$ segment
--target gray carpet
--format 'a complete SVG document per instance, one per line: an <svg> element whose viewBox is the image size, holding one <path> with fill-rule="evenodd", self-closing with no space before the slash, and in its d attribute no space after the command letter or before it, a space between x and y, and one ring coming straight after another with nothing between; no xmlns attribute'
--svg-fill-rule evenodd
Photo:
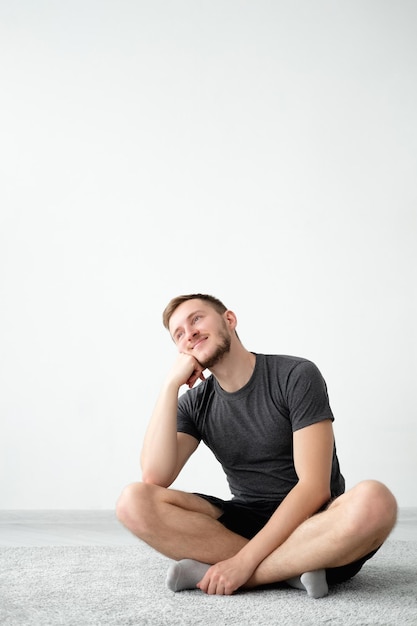
<svg viewBox="0 0 417 626"><path fill-rule="evenodd" d="M5 626L81 626L134 625L171 626L175 625L260 626L272 624L297 626L314 624L400 626L408 624L417 625L417 542L388 540L378 553L353 580L332 589L330 595L320 600L312 600L303 592L282 586L248 592L241 592L229 597L207 596L197 590L174 594L165 588L165 575L169 561L139 542L137 546L108 547L104 546L8 548L0 548L0 625Z"/></svg>

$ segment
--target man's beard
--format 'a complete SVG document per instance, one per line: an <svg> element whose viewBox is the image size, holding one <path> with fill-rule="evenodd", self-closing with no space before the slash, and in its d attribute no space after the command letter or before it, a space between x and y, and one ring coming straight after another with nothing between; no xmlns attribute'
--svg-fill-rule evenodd
<svg viewBox="0 0 417 626"><path fill-rule="evenodd" d="M231 343L231 339L227 332L223 332L221 336L221 341L217 348L215 352L211 357L204 361L198 361L204 369L211 369L220 362L224 355L230 351Z"/></svg>

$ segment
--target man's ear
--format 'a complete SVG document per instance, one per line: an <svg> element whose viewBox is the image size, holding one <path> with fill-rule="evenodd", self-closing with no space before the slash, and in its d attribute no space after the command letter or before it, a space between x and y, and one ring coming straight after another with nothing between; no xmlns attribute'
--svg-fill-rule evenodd
<svg viewBox="0 0 417 626"><path fill-rule="evenodd" d="M230 310L228 310L224 313L224 317L230 329L233 330L236 328L237 324L237 318L234 312Z"/></svg>

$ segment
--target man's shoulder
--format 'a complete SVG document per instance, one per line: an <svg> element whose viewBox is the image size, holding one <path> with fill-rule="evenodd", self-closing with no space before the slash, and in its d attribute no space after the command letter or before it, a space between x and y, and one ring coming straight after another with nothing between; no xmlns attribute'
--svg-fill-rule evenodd
<svg viewBox="0 0 417 626"><path fill-rule="evenodd" d="M315 377L320 374L319 368L312 360L305 357L281 354L257 354L259 366L268 375L288 382L299 377L303 377L310 378L311 376Z"/></svg>
<svg viewBox="0 0 417 626"><path fill-rule="evenodd" d="M255 353L257 357L260 357L260 361L263 362L268 366L272 366L284 368L288 369L292 369L306 363L307 367L310 364L315 365L310 359L303 357L291 355L281 354L275 354Z"/></svg>

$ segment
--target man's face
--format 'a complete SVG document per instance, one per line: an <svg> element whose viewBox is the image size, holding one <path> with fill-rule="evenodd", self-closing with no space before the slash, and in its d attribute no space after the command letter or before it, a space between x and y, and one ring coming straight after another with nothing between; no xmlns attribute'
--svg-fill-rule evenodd
<svg viewBox="0 0 417 626"><path fill-rule="evenodd" d="M169 329L172 337L177 346L179 352L192 355L204 368L210 369L220 361L230 350L232 330L227 323L224 315L220 315L210 304L202 300L194 299L185 302L178 306L172 315L169 324Z"/></svg>

